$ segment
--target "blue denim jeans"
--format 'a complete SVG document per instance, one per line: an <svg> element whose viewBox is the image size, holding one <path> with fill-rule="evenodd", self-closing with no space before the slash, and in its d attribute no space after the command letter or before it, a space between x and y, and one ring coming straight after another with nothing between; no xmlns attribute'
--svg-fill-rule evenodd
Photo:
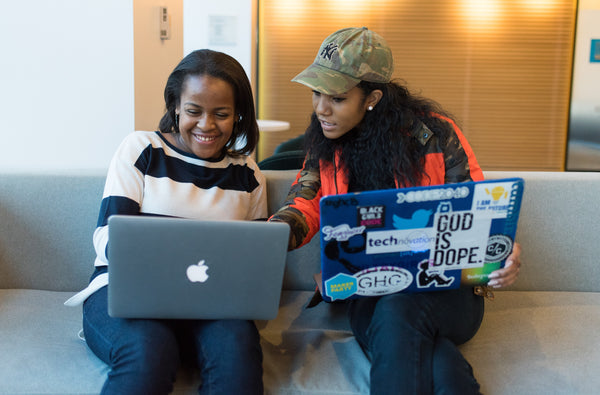
<svg viewBox="0 0 600 395"><path fill-rule="evenodd" d="M107 312L107 286L92 295L85 301L83 309L83 325L86 341L90 349L111 368L101 394L168 394L172 391L176 373L181 361L189 359L200 368L202 381L199 394L263 394L262 371L262 353L257 329L253 321L237 320L148 320L111 318Z"/></svg>
<svg viewBox="0 0 600 395"><path fill-rule="evenodd" d="M371 361L370 382L372 395L389 394L479 394L479 385L473 375L472 368L456 347L468 340L477 332L483 317L483 298L474 294L471 288L456 290L412 294L400 293L379 297L356 299L349 302L349 316L352 329L357 340Z"/></svg>

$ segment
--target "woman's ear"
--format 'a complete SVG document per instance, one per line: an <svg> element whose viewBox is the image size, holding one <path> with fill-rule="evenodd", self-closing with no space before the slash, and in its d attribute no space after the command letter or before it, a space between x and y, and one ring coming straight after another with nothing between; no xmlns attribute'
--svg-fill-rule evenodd
<svg viewBox="0 0 600 395"><path fill-rule="evenodd" d="M378 104L381 99L383 95L382 91L378 89L374 90L368 95L366 100L366 104L368 108L373 108Z"/></svg>
<svg viewBox="0 0 600 395"><path fill-rule="evenodd" d="M365 101L365 106L367 107L367 111L373 111L373 110L379 101L383 97L383 93L380 89L376 89L370 93Z"/></svg>

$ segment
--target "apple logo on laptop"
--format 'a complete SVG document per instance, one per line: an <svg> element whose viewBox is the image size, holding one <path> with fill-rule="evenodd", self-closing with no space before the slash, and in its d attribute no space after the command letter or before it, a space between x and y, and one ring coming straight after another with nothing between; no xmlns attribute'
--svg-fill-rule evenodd
<svg viewBox="0 0 600 395"><path fill-rule="evenodd" d="M209 277L207 273L208 267L205 263L205 261L201 260L196 265L191 265L187 268L186 272L188 279L192 282L205 282Z"/></svg>

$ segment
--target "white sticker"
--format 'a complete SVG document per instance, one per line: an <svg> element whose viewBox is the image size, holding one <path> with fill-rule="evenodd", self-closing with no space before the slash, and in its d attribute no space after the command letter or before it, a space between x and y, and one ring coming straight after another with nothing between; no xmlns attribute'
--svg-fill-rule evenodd
<svg viewBox="0 0 600 395"><path fill-rule="evenodd" d="M485 216L476 216L470 212L464 211L436 212L434 219L434 228L436 232L434 245L430 252L429 258L431 269L450 270L473 268L483 266L485 262L485 257L492 218Z"/></svg>
<svg viewBox="0 0 600 395"><path fill-rule="evenodd" d="M487 247L486 256L486 262L499 262L505 259L509 256L512 251L513 242L511 238L507 235L497 234L499 235L494 235L489 238Z"/></svg>
<svg viewBox="0 0 600 395"><path fill-rule="evenodd" d="M366 254L378 254L410 251L413 252L425 251L431 249L435 241L435 230L432 228L423 228L421 229L405 229L381 231L375 231L367 232L367 237Z"/></svg>
<svg viewBox="0 0 600 395"><path fill-rule="evenodd" d="M342 224L335 227L330 226L326 226L322 228L323 238L326 242L332 238L338 241L348 241L352 237L356 235L362 234L366 228L365 226L354 227L352 228L347 224Z"/></svg>
<svg viewBox="0 0 600 395"><path fill-rule="evenodd" d="M485 215L491 218L506 218L508 211L511 194L513 188L514 182L499 182L497 183L484 183L475 185L473 201L473 209L478 215Z"/></svg>
<svg viewBox="0 0 600 395"><path fill-rule="evenodd" d="M356 294L364 296L372 296L389 294L401 291L407 288L413 282L413 275L407 270L399 267L391 266L380 266L366 269L359 272L354 275L357 280L357 285Z"/></svg>

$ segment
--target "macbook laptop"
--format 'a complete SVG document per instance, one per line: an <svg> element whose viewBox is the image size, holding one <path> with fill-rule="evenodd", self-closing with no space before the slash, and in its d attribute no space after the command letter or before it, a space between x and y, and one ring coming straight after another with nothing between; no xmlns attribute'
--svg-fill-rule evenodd
<svg viewBox="0 0 600 395"><path fill-rule="evenodd" d="M133 318L190 319L274 319L278 310L288 243L289 228L288 224L259 221L204 221L164 217L115 215L109 218L109 244L108 248L109 270L108 300L109 314L114 317Z"/></svg>
<svg viewBox="0 0 600 395"><path fill-rule="evenodd" d="M498 180L352 193L325 197L320 202L321 228L321 293L326 301L362 297L375 296L398 292L420 292L444 290L487 283L490 272L502 267L512 251L525 182L519 178Z"/></svg>

